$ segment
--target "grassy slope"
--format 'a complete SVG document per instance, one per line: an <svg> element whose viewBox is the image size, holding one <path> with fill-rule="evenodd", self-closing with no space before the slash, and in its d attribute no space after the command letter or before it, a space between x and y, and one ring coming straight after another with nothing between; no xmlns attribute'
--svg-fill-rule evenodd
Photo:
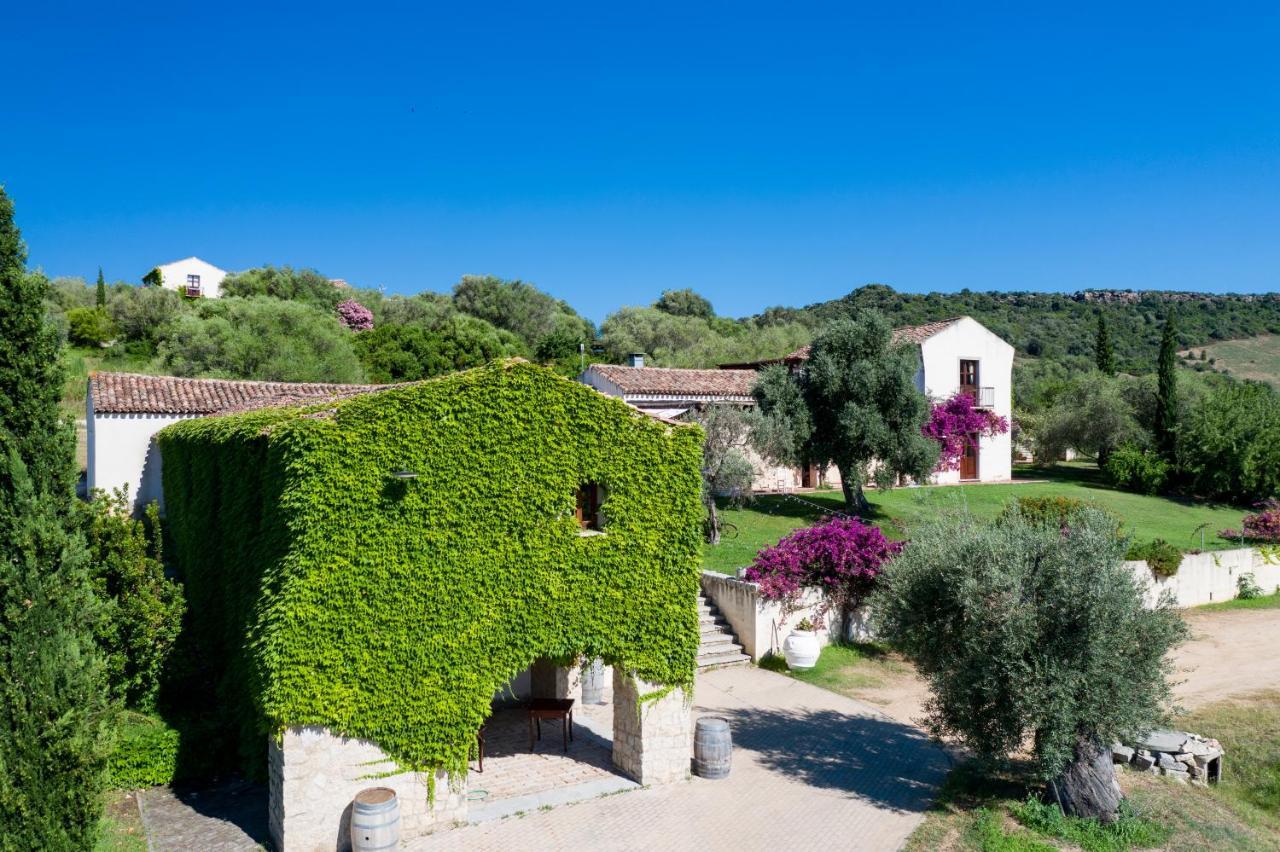
<svg viewBox="0 0 1280 852"><path fill-rule="evenodd" d="M1223 341L1202 347L1195 347L1188 351L1197 360L1202 350L1207 352L1207 358L1215 358L1214 370L1229 369L1232 376L1242 379L1251 379L1268 382L1280 389L1280 335L1262 335L1244 339Z"/></svg>
<svg viewBox="0 0 1280 852"><path fill-rule="evenodd" d="M85 427L87 383L89 373L98 370L141 373L153 373L150 358L132 358L127 356L107 357L102 350L66 347L63 351L63 358L67 373L63 397L61 403L64 414L77 423L77 464L82 471L87 463L87 448Z"/></svg>
<svg viewBox="0 0 1280 852"><path fill-rule="evenodd" d="M1162 538L1183 549L1200 546L1200 536L1192 533L1202 524L1208 523L1204 542L1207 549L1225 549L1234 544L1216 539L1217 530L1239 526L1242 512L1239 508L1140 495L1114 490L1098 481L1096 470L1088 466L1059 466L1049 470L1022 469L1014 475L1050 481L999 485L975 485L897 489L887 492L869 492L875 520L891 538L906 538L911 526L940 513L967 511L980 518L992 518L1016 496L1066 496L1092 501L1113 512L1139 541ZM729 573L748 564L759 547L773 543L795 527L815 522L823 513L841 509L842 501L838 490L794 496L764 496L747 508L725 510L725 519L736 526L718 547L704 547L704 568Z"/></svg>

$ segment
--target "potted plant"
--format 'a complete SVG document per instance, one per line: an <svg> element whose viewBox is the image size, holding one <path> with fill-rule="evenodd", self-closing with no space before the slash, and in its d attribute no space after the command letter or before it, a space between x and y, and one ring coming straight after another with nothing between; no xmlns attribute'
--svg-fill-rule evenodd
<svg viewBox="0 0 1280 852"><path fill-rule="evenodd" d="M789 668L801 670L814 668L820 655L821 648L814 630L814 624L808 617L804 617L796 625L783 643L783 650L786 661Z"/></svg>

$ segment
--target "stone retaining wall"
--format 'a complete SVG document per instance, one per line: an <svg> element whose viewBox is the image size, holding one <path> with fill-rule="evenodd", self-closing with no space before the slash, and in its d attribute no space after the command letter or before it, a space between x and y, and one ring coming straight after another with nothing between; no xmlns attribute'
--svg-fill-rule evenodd
<svg viewBox="0 0 1280 852"><path fill-rule="evenodd" d="M467 805L463 791L451 788L446 774L436 773L434 805L429 804L428 774L403 771L380 778L380 772L394 772L398 766L370 741L339 737L320 727L297 727L286 730L278 744L274 740L269 744L270 832L275 848L281 852L330 852L350 849L349 825L352 799L362 789L377 786L394 788L399 802L402 840L415 838L466 819Z"/></svg>
<svg viewBox="0 0 1280 852"><path fill-rule="evenodd" d="M1234 599L1238 591L1237 582L1241 574L1252 573L1258 586L1266 593L1275 592L1280 585L1280 559L1269 559L1254 547L1237 549L1185 555L1176 574L1167 578L1155 578L1145 561L1132 561L1125 563L1139 578L1148 583L1147 603L1151 607L1164 591L1171 592L1179 607L1189 607Z"/></svg>

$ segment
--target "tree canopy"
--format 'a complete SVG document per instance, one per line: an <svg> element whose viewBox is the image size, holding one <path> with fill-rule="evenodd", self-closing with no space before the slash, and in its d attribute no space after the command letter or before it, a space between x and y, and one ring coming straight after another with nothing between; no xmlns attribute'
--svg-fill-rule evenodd
<svg viewBox="0 0 1280 852"><path fill-rule="evenodd" d="M532 352L543 338L555 334L568 334L584 342L594 338L594 327L589 321L579 315L565 302L555 298L522 281L508 281L492 276L479 276L467 275L453 289L453 302L459 310L485 320L498 328L512 332L523 341L528 351Z"/></svg>

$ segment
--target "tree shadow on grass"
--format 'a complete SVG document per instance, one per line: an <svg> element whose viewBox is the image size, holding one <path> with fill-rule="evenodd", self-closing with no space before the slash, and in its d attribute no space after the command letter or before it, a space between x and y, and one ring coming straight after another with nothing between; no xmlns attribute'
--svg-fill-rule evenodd
<svg viewBox="0 0 1280 852"><path fill-rule="evenodd" d="M716 710L716 714L729 720L735 748L749 750L766 769L817 789L838 791L890 811L921 813L929 808L952 765L951 759L943 749L918 730L886 718L857 716L830 710L745 708L740 710Z"/></svg>

